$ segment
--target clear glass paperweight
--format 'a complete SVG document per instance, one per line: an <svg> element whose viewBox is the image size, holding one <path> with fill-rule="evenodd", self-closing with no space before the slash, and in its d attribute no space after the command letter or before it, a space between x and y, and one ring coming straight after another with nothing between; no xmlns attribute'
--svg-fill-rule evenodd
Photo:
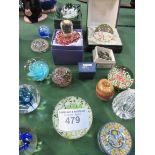
<svg viewBox="0 0 155 155"><path fill-rule="evenodd" d="M110 123L105 124L100 130L98 133L98 142L100 149L108 155L129 155L130 152L132 147L132 139L130 134L126 128L122 125L118 123L114 122L110 122Z"/></svg>
<svg viewBox="0 0 155 155"><path fill-rule="evenodd" d="M43 25L39 27L38 32L40 38L49 38L50 32L49 28L45 25Z"/></svg>
<svg viewBox="0 0 155 155"><path fill-rule="evenodd" d="M31 44L31 48L33 52L38 52L39 53L46 52L48 50L49 46L48 40L47 42L45 39L39 39L41 38L33 40Z"/></svg>
<svg viewBox="0 0 155 155"><path fill-rule="evenodd" d="M20 85L19 88L19 112L23 114L25 113L29 113L33 111L39 106L40 100L40 95L38 90L36 89L31 85L23 84L24 85Z"/></svg>
<svg viewBox="0 0 155 155"><path fill-rule="evenodd" d="M93 116L91 108L87 102L83 99L79 97L72 96L64 98L60 101L59 101L54 110L53 113L52 117L53 125L58 134L67 139L77 139L82 137L87 134L87 133L91 127L93 119Z"/></svg>
<svg viewBox="0 0 155 155"><path fill-rule="evenodd" d="M73 25L72 21L68 20L64 20L62 21L61 21L60 25L62 33L65 35L63 36L67 36L66 37L71 35L73 31Z"/></svg>
<svg viewBox="0 0 155 155"><path fill-rule="evenodd" d="M34 81L42 81L46 79L48 77L49 73L49 66L42 60L38 58L33 58L29 60L28 60L25 65L24 67L27 71L28 72L27 75L29 77Z"/></svg>
<svg viewBox="0 0 155 155"><path fill-rule="evenodd" d="M131 119L135 117L135 90L133 89L130 89L126 90L118 94L114 99L112 103L112 108L115 114L122 119Z"/></svg>
<svg viewBox="0 0 155 155"><path fill-rule="evenodd" d="M57 68L52 72L51 76L53 83L54 83L58 86L61 87L65 87L69 85L71 83L72 79L72 74L70 69L66 67L59 67Z"/></svg>
<svg viewBox="0 0 155 155"><path fill-rule="evenodd" d="M35 152L37 145L37 134L36 136L35 132L28 128L20 128L19 131L19 154L22 155L31 155Z"/></svg>

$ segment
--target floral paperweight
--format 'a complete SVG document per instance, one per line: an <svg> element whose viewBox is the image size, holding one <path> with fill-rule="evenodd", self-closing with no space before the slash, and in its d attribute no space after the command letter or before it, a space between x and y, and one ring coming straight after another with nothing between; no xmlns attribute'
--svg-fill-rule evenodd
<svg viewBox="0 0 155 155"><path fill-rule="evenodd" d="M40 95L38 90L36 89L31 85L23 84L24 85L20 85L19 88L19 112L23 114L24 113L29 113L33 111L39 106L40 100Z"/></svg>
<svg viewBox="0 0 155 155"><path fill-rule="evenodd" d="M124 66L117 66L113 67L109 72L108 75L108 79L117 90L125 90L131 87L134 81L133 76L133 74L130 69Z"/></svg>
<svg viewBox="0 0 155 155"><path fill-rule="evenodd" d="M128 130L122 125L118 123L114 122L110 122L110 123L105 124L100 130L98 133L98 143L100 148L102 152L104 152L108 155L129 155L130 152L132 147L132 139L130 134Z"/></svg>
<svg viewBox="0 0 155 155"><path fill-rule="evenodd" d="M67 97L58 102L53 112L52 121L53 119L53 125L58 134L67 139L77 139L82 137L87 134L92 124L93 118L93 116L91 108L87 102L81 98L80 97L70 96L71 97Z"/></svg>
<svg viewBox="0 0 155 155"><path fill-rule="evenodd" d="M80 11L80 5L75 5L71 3L69 3L65 4L60 10L57 11L61 11L56 13L59 13L62 17L62 18L66 19L70 19L74 18L78 16Z"/></svg>
<svg viewBox="0 0 155 155"><path fill-rule="evenodd" d="M106 101L112 98L115 92L114 93L114 88L110 82L106 79L102 79L97 83L96 88L96 94L98 98L104 101Z"/></svg>
<svg viewBox="0 0 155 155"><path fill-rule="evenodd" d="M66 67L59 67L57 68L53 71L51 76L53 83L54 83L58 86L61 87L65 87L69 85L71 83L72 79L72 74L70 69Z"/></svg>
<svg viewBox="0 0 155 155"><path fill-rule="evenodd" d="M46 39L42 39L38 38L40 39L36 39L32 41L31 46L31 50L34 52L42 53L47 51L49 47L49 45L48 41L44 40Z"/></svg>
<svg viewBox="0 0 155 155"><path fill-rule="evenodd" d="M112 103L112 108L115 114L122 119L131 119L135 117L135 90L133 89L130 89L126 90L118 94L114 99Z"/></svg>
<svg viewBox="0 0 155 155"><path fill-rule="evenodd" d="M19 131L19 154L22 155L31 155L35 152L37 145L37 134L36 136L35 132L28 128L20 128Z"/></svg>
<svg viewBox="0 0 155 155"><path fill-rule="evenodd" d="M47 64L48 63L46 63L42 60L34 58L35 59L32 59L28 60L25 66L24 65L25 70L26 68L28 72L27 75L29 77L34 81L42 81L46 79L49 74L49 68Z"/></svg>
<svg viewBox="0 0 155 155"><path fill-rule="evenodd" d="M50 32L49 28L45 25L41 25L43 26L40 26L38 30L38 34L40 38L49 38Z"/></svg>

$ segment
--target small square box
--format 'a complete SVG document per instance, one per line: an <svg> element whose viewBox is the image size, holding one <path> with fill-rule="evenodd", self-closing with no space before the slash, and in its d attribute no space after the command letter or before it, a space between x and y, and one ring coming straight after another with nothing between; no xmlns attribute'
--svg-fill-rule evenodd
<svg viewBox="0 0 155 155"><path fill-rule="evenodd" d="M88 79L93 79L95 75L96 71L96 64L92 62L80 62L79 64L78 62L78 67L79 79L85 80Z"/></svg>
<svg viewBox="0 0 155 155"><path fill-rule="evenodd" d="M93 62L96 63L96 67L99 68L113 68L111 67L115 66L116 63L113 51L110 49L102 47L96 46L94 50L93 51ZM106 52L106 56L103 56L109 58L109 60L103 59L102 56L99 55L103 55L103 52Z"/></svg>
<svg viewBox="0 0 155 155"><path fill-rule="evenodd" d="M77 17L69 19L67 20L71 20L73 24L73 28L76 29L81 29L82 27L82 20L81 5L79 4L72 4L75 6L79 8L79 13ZM60 12L62 8L65 4L59 4L61 3L57 4L57 9L54 21L54 25L55 29L60 29L60 22L66 18L61 17L61 16Z"/></svg>
<svg viewBox="0 0 155 155"><path fill-rule="evenodd" d="M78 31L80 35L80 38L78 42L77 43L73 43L69 45L63 45L65 46L56 43L56 35L57 31L60 31L60 29L56 29L54 33L53 34L52 40L51 43L51 50L53 58L54 64L57 65L66 65L79 64L77 63L83 61L83 51L84 53L83 44L83 37L82 30L80 29L76 29L77 33Z"/></svg>

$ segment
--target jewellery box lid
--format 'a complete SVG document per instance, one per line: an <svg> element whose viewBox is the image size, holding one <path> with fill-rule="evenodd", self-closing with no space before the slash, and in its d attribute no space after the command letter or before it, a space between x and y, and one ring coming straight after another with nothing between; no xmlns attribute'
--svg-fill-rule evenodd
<svg viewBox="0 0 155 155"><path fill-rule="evenodd" d="M88 12L87 23L87 27L90 27L97 26L104 23L108 24L114 27L116 27L117 23L118 16L120 3L120 0L88 0Z"/></svg>

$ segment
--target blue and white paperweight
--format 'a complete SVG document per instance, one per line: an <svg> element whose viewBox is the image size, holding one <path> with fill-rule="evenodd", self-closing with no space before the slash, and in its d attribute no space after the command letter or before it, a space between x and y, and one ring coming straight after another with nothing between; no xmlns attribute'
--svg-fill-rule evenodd
<svg viewBox="0 0 155 155"><path fill-rule="evenodd" d="M50 30L49 29L46 25L43 25L39 27L38 34L40 38L49 38L50 34Z"/></svg>

